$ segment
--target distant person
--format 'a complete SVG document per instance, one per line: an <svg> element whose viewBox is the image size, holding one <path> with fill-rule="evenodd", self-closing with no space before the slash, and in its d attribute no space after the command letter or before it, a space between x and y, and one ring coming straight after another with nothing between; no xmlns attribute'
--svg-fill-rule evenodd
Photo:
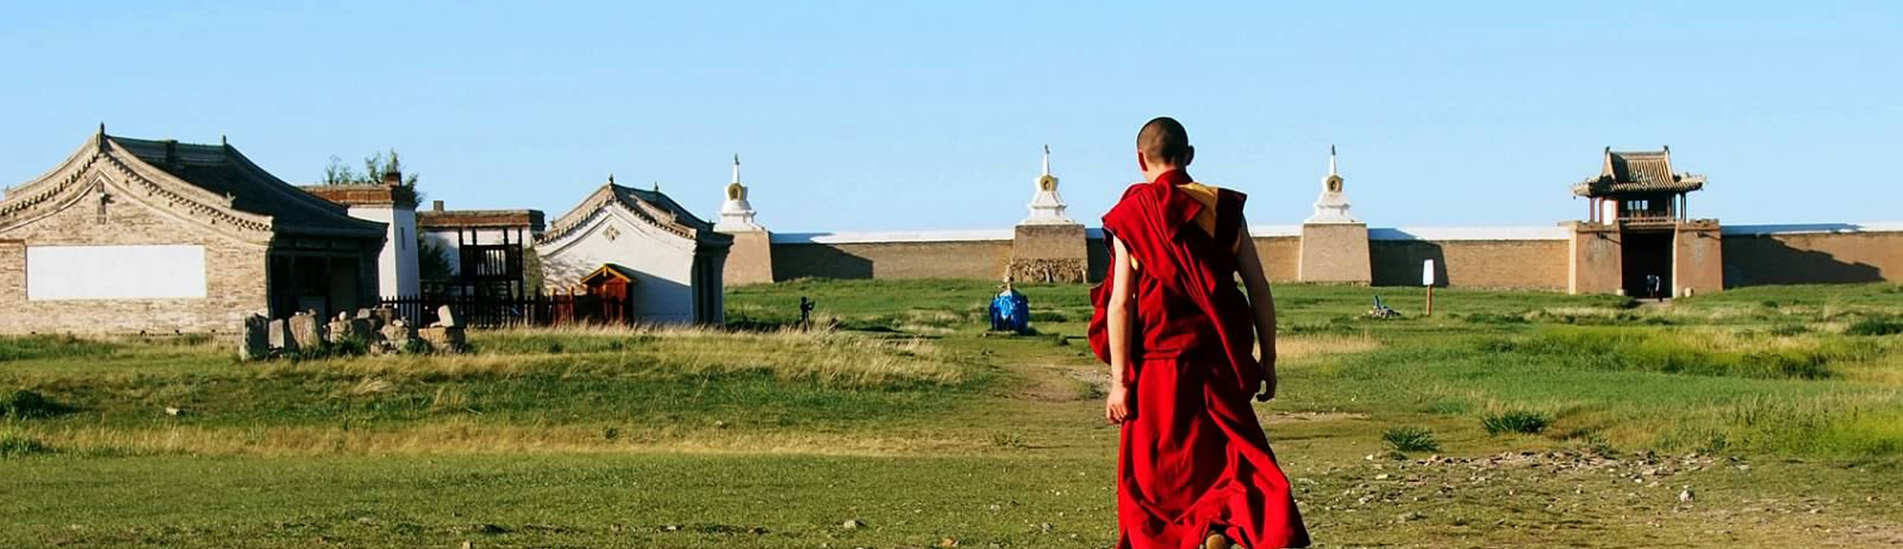
<svg viewBox="0 0 1903 549"><path fill-rule="evenodd" d="M1007 331L1022 335L1029 334L1029 312L1028 297L1016 290L1008 277L1004 283L1002 291L994 297L989 306L991 331Z"/></svg>
<svg viewBox="0 0 1903 549"><path fill-rule="evenodd" d="M1112 368L1105 419L1121 425L1117 473L1119 547L1133 549L1243 546L1252 549L1308 546L1310 540L1291 495L1288 479L1279 467L1249 401L1252 392L1263 402L1275 396L1275 314L1270 288L1242 217L1244 194L1197 183L1185 171L1195 156L1183 126L1169 117L1149 121L1137 136L1137 163L1148 183L1133 184L1102 221L1112 255L1109 280L1091 292L1095 310L1089 330L1093 351ZM1240 273L1247 295L1234 282Z"/></svg>
<svg viewBox="0 0 1903 549"><path fill-rule="evenodd" d="M1645 276L1646 288L1650 296L1661 303L1663 299L1662 288L1662 277L1655 274L1649 274Z"/></svg>

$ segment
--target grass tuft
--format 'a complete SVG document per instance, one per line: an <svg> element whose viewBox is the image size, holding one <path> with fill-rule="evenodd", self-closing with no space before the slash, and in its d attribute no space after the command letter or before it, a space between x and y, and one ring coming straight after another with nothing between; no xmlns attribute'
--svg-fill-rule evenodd
<svg viewBox="0 0 1903 549"><path fill-rule="evenodd" d="M1552 418L1544 413L1521 410L1508 410L1486 414L1482 419L1482 427L1491 436L1509 433L1532 434L1537 434L1543 431L1550 425Z"/></svg>
<svg viewBox="0 0 1903 549"><path fill-rule="evenodd" d="M38 392L27 390L17 390L0 400L0 416L12 419L36 419L56 416L71 412L72 408L46 398Z"/></svg>
<svg viewBox="0 0 1903 549"><path fill-rule="evenodd" d="M1849 325L1845 330L1845 335L1860 336L1879 336L1903 334L1903 319L1888 317L1867 317L1858 320Z"/></svg>
<svg viewBox="0 0 1903 549"><path fill-rule="evenodd" d="M1427 428L1413 426L1404 426L1386 429L1383 433L1383 438L1385 442L1392 451L1404 453L1409 452L1435 452L1440 450L1438 442Z"/></svg>
<svg viewBox="0 0 1903 549"><path fill-rule="evenodd" d="M54 449L38 439L21 433L10 431L0 432L0 458L5 458L52 453Z"/></svg>

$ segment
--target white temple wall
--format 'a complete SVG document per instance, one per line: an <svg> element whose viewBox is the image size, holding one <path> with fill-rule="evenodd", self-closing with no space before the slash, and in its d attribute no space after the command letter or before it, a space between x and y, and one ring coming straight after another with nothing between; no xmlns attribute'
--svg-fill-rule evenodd
<svg viewBox="0 0 1903 549"><path fill-rule="evenodd" d="M693 291L693 272L695 242L642 221L630 219L618 209L610 209L610 213L595 220L580 232L537 246L544 267L545 283L550 289L574 287L582 277L611 262L636 272L636 281L631 291L634 295L634 311L645 323L686 324L694 322L696 304Z"/></svg>

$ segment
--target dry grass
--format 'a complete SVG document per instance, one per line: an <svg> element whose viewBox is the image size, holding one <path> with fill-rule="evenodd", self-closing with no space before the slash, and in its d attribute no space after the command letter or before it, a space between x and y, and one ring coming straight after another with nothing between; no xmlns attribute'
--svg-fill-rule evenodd
<svg viewBox="0 0 1903 549"><path fill-rule="evenodd" d="M881 338L862 334L824 331L729 332L705 329L634 327L561 327L474 333L471 340L479 352L472 354L342 358L302 363L273 363L259 368L261 375L320 367L330 371L385 383L409 379L443 380L502 377L533 373L651 377L696 377L747 372L764 373L780 379L812 380L835 386L872 387L914 384L959 384L970 374L953 355L924 340L913 338ZM357 395L381 391L377 386L358 386Z"/></svg>
<svg viewBox="0 0 1903 549"><path fill-rule="evenodd" d="M1359 334L1322 334L1287 336L1277 337L1277 347L1278 361L1295 361L1333 355L1367 352L1379 348L1381 344L1372 335L1365 333Z"/></svg>
<svg viewBox="0 0 1903 549"><path fill-rule="evenodd" d="M967 453L985 446L970 433L963 438L941 432L819 432L723 428L713 425L539 425L499 424L466 418L388 428L352 426L277 426L253 428L178 426L150 429L83 427L25 427L19 434L41 441L58 452L107 455L178 455L275 457L341 455L443 455L477 453L596 452L779 454L876 456Z"/></svg>

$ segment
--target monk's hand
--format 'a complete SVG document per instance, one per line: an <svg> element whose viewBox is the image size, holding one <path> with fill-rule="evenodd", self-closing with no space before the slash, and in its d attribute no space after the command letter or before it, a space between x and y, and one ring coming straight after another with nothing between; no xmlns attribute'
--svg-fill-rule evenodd
<svg viewBox="0 0 1903 549"><path fill-rule="evenodd" d="M1109 423L1120 424L1131 416L1129 388L1121 383L1112 382L1106 400L1105 418Z"/></svg>
<svg viewBox="0 0 1903 549"><path fill-rule="evenodd" d="M1264 363L1261 388L1260 393L1256 395L1256 400L1260 402L1266 402L1275 398L1278 384L1276 369L1272 363Z"/></svg>

